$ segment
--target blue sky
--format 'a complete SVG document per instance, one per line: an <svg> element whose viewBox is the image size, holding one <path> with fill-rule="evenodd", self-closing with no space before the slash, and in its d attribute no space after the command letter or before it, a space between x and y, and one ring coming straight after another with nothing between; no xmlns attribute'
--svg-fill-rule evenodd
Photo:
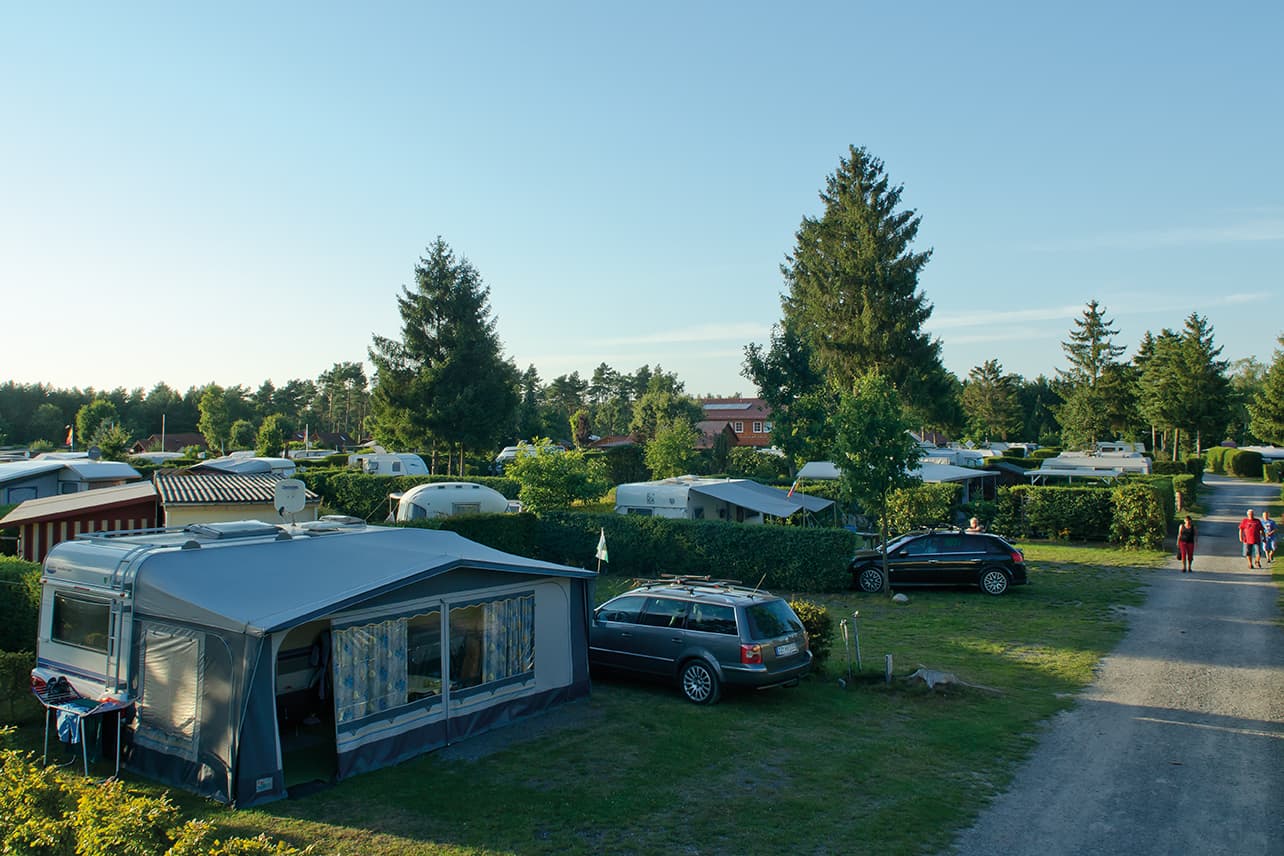
<svg viewBox="0 0 1284 856"><path fill-rule="evenodd" d="M1192 310L1208 317L1227 358L1271 358L1284 322L1279 308L1284 264L1284 68L1280 4L818 4L654 2L645 4L221 4L194 11L170 4L9 4L1 30L0 279L5 347L0 379L104 388L310 379L336 362L365 359L372 334L398 335L396 297L425 248L438 234L476 266L488 286L506 354L545 379L605 363L627 372L645 363L677 372L691 394L753 392L739 372L745 343L764 340L780 315L780 270L802 216L819 213L818 191L852 143L878 155L922 219L917 248L935 251L921 279L947 367L960 375L989 358L1028 378L1066 366L1060 344L1088 299L1102 301L1130 352L1145 331L1178 326Z"/></svg>

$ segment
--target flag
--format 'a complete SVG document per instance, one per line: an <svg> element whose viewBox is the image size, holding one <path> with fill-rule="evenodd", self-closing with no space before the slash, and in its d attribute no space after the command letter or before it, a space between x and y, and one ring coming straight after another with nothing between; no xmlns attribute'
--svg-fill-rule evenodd
<svg viewBox="0 0 1284 856"><path fill-rule="evenodd" d="M69 446L73 446L74 442L74 426L68 424L67 429L67 433L65 441L65 445Z"/></svg>
<svg viewBox="0 0 1284 856"><path fill-rule="evenodd" d="M600 536L596 551L597 560L609 562L607 546L604 529L603 527L600 532Z"/></svg>
<svg viewBox="0 0 1284 856"><path fill-rule="evenodd" d="M801 479L796 479L791 486L787 494L787 498L791 498L795 492Z"/></svg>

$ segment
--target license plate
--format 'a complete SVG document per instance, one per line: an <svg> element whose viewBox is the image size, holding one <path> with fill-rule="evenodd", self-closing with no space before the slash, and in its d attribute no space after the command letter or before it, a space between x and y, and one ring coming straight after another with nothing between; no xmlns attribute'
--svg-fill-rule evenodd
<svg viewBox="0 0 1284 856"><path fill-rule="evenodd" d="M775 650L776 656L787 656L796 654L798 651L798 644L792 642L776 646Z"/></svg>

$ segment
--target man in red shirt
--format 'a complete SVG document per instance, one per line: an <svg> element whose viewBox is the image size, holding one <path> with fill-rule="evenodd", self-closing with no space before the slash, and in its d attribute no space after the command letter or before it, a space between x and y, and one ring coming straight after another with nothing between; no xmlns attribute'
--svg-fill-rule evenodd
<svg viewBox="0 0 1284 856"><path fill-rule="evenodd" d="M1256 568L1262 568L1261 559L1261 550L1264 539L1264 529L1261 521L1255 518L1253 510L1248 508L1245 518L1239 523L1239 539L1243 546L1243 554L1246 558L1250 569L1254 568L1254 562L1256 559Z"/></svg>

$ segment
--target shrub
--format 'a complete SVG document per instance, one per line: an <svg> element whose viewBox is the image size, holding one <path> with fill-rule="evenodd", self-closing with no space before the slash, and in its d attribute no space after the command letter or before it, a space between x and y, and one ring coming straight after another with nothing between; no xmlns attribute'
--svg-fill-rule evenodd
<svg viewBox="0 0 1284 856"><path fill-rule="evenodd" d="M1204 457L1188 457L1185 462L1187 467L1187 472L1194 475L1198 478L1202 478L1202 474L1205 469L1206 461Z"/></svg>
<svg viewBox="0 0 1284 856"><path fill-rule="evenodd" d="M1151 485L1157 492L1165 517L1166 523L1172 523L1176 518L1176 498L1172 476L1141 475L1126 477L1126 481L1140 481Z"/></svg>
<svg viewBox="0 0 1284 856"><path fill-rule="evenodd" d="M1262 478L1262 457L1260 453L1255 451L1242 449L1229 450L1224 459L1224 466L1227 473L1235 476L1253 478Z"/></svg>
<svg viewBox="0 0 1284 856"><path fill-rule="evenodd" d="M1151 472L1157 475L1176 475L1188 473L1186 462L1162 460L1156 460L1152 463Z"/></svg>
<svg viewBox="0 0 1284 856"><path fill-rule="evenodd" d="M1228 447L1217 446L1207 450L1205 458L1206 462L1206 470L1218 474L1225 474L1225 464L1224 459L1227 452L1232 451Z"/></svg>
<svg viewBox="0 0 1284 856"><path fill-rule="evenodd" d="M987 500L981 500L974 500L961 506L962 515L969 519L973 517L977 518L988 531L994 529L994 524L999 512L999 502Z"/></svg>
<svg viewBox="0 0 1284 856"><path fill-rule="evenodd" d="M1140 481L1129 481L1113 489L1114 514L1111 529L1111 541L1125 547L1141 549L1161 549L1167 529L1162 500L1160 492L1155 485Z"/></svg>
<svg viewBox="0 0 1284 856"><path fill-rule="evenodd" d="M0 651L28 650L33 647L37 632L40 592L40 564L13 557L0 557Z"/></svg>
<svg viewBox="0 0 1284 856"><path fill-rule="evenodd" d="M62 777L56 767L38 767L31 756L6 747L0 750L0 853L45 854L52 856L73 856L76 852L74 818L77 802L76 786L82 783ZM0 729L0 737L6 742L11 738L13 729Z"/></svg>
<svg viewBox="0 0 1284 856"><path fill-rule="evenodd" d="M167 796L149 797L128 792L120 780L109 780L96 787L85 787L80 790L74 822L77 842L76 856L148 856L166 852L172 842L168 832L178 824L179 812Z"/></svg>
<svg viewBox="0 0 1284 856"><path fill-rule="evenodd" d="M649 476L644 459L642 447L635 444L610 447L600 453L605 463L608 481L615 485L648 480Z"/></svg>
<svg viewBox="0 0 1284 856"><path fill-rule="evenodd" d="M1284 461L1273 461L1264 465L1263 470L1263 480L1272 483L1279 483L1284 480Z"/></svg>
<svg viewBox="0 0 1284 856"><path fill-rule="evenodd" d="M1197 502L1198 484L1197 476L1187 473L1188 474L1177 475L1172 478L1173 491L1180 497L1180 509L1188 509Z"/></svg>
<svg viewBox="0 0 1284 856"><path fill-rule="evenodd" d="M0 711L5 711L5 721L14 722L34 721L43 715L43 710L36 701L30 691L30 679L31 671L35 666L35 654L31 651L0 651Z"/></svg>
<svg viewBox="0 0 1284 856"><path fill-rule="evenodd" d="M985 465L988 467L1001 462L1006 463L1026 469L1031 469L1041 467L1043 458L1035 457L1027 457L1008 455L997 455L985 458Z"/></svg>
<svg viewBox="0 0 1284 856"><path fill-rule="evenodd" d="M951 523L961 495L962 487L956 483L922 484L895 490L888 495L888 528L896 533L918 528L939 526Z"/></svg>
<svg viewBox="0 0 1284 856"><path fill-rule="evenodd" d="M539 519L532 513L515 514L491 514L415 520L399 522L399 526L453 531L468 539L492 548L518 555L535 558L539 539Z"/></svg>
<svg viewBox="0 0 1284 856"><path fill-rule="evenodd" d="M1110 489L1100 487L1074 487L1018 485L999 489L992 531L1011 538L1026 537L1040 537L1075 540L1107 540L1110 532L1112 510Z"/></svg>
<svg viewBox="0 0 1284 856"><path fill-rule="evenodd" d="M856 548L856 535L840 528L759 525L627 515L558 511L540 516L537 558L579 567L596 567L595 551L601 529L605 530L610 557L603 573L634 578L654 578L663 572L737 579L750 586L760 585L777 593L803 591L817 592L846 590L851 580L846 568Z"/></svg>
<svg viewBox="0 0 1284 856"><path fill-rule="evenodd" d="M802 622L808 635L809 646L813 656L813 667L819 670L828 658L832 647L834 622L828 611L824 607L809 600L798 599L789 601L790 606Z"/></svg>
<svg viewBox="0 0 1284 856"><path fill-rule="evenodd" d="M1060 447L1051 446L1035 449L1029 456L1038 459L1042 459L1055 457L1059 455L1061 451Z"/></svg>

